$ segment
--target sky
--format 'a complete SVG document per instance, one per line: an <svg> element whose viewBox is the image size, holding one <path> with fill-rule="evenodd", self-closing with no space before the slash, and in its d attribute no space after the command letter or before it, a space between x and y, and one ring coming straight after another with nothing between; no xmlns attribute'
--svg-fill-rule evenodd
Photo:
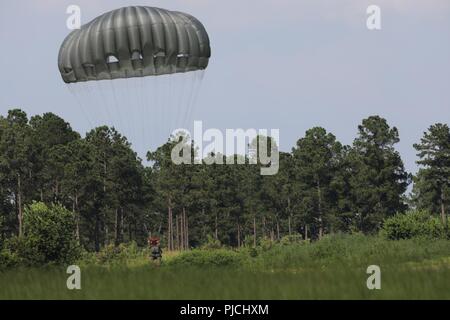
<svg viewBox="0 0 450 320"><path fill-rule="evenodd" d="M197 102L197 114L205 128L231 128L280 129L280 150L289 151L306 130L315 126L321 126L331 132L344 144L351 144L357 133L357 127L366 116L379 115L387 119L389 125L398 127L401 140L397 147L409 172L416 172L416 153L412 145L417 142L430 125L438 122L450 124L450 0L184 0L146 1L105 0L1 0L0 5L0 112L4 115L10 108L21 108L30 115L54 112L68 121L82 134L91 128L61 79L57 66L58 49L68 33L66 8L70 5L80 5L83 25L106 11L129 5L146 5L186 12L198 18L206 27L211 41L212 55ZM381 30L369 31L366 26L368 5L378 5L381 10Z"/></svg>

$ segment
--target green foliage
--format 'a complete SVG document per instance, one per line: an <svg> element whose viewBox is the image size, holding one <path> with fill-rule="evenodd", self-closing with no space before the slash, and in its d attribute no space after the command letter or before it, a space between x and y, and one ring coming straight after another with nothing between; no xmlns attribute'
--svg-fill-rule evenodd
<svg viewBox="0 0 450 320"><path fill-rule="evenodd" d="M102 264L126 264L130 260L141 258L148 257L148 252L145 250L140 250L137 245L134 241L130 243L123 243L117 246L111 244L106 246L99 252L95 256L97 263Z"/></svg>
<svg viewBox="0 0 450 320"><path fill-rule="evenodd" d="M403 214L398 214L385 220L381 233L388 239L392 240L409 239L417 237L428 238L445 238L446 234L445 227L439 219L430 215L429 211L419 210L414 211L410 211Z"/></svg>
<svg viewBox="0 0 450 320"><path fill-rule="evenodd" d="M257 257L258 256L258 252L257 248L253 247L251 247L247 250L249 250L249 256L253 258Z"/></svg>
<svg viewBox="0 0 450 320"><path fill-rule="evenodd" d="M203 165L173 164L170 153L181 137L174 137L147 155L152 165L145 167L126 138L113 128L105 126L94 128L83 138L64 120L51 113L30 117L20 110L10 110L6 116L0 116L0 234L3 264L25 263L29 264L62 263L80 254L68 253L75 232L84 250L81 260L101 264L117 264L134 260L145 261L145 250L135 250L121 244L135 241L139 247L145 245L148 234L158 234L164 246L179 247L179 234L187 230L188 248L216 249L227 247L240 247L239 252L257 261L276 252L286 252L286 262L300 254L302 261L308 261L310 255L326 260L335 244L324 242L314 243L306 250L301 239L285 237L288 233L305 235L315 241L324 234L362 232L375 235L385 219L405 210L404 193L410 178L395 147L400 140L398 131L379 116L370 116L362 121L352 146L343 146L333 134L320 127L309 129L290 152L279 152L279 174L262 177L259 165L221 165L222 160L237 158L248 164L259 147L257 139L250 147L248 157L211 154L203 159ZM417 208L440 214L443 222L450 207L450 132L447 124L434 124L416 147L421 168L415 179L413 203ZM33 204L33 200L48 204L56 203L74 213L65 228L63 221L45 214L46 224L39 220L37 224L24 221L23 229L20 224L22 209ZM433 234L437 227L427 220L422 229L431 229L424 233ZM180 231L180 215L187 216L185 230ZM169 227L168 211L173 212L171 229ZM170 229L175 242L167 243ZM192 158L198 158L197 150L191 150L189 145ZM20 240L14 237L22 232L26 232ZM268 240L280 237L278 243ZM183 139L186 147L189 139Z"/></svg>
<svg viewBox="0 0 450 320"><path fill-rule="evenodd" d="M348 155L350 178L349 176L350 188L351 210L355 213L353 217L353 224L357 226L357 230L367 233L373 233L381 228L384 219L406 209L402 196L406 190L409 183L409 175L405 170L404 165L399 153L395 150L395 146L400 140L397 128L389 126L386 120L378 116L372 116L363 120L358 129L358 134Z"/></svg>
<svg viewBox="0 0 450 320"><path fill-rule="evenodd" d="M6 245L5 247L1 248L0 249L0 270L15 267L19 265L20 263L20 259L17 253L13 251Z"/></svg>
<svg viewBox="0 0 450 320"><path fill-rule="evenodd" d="M281 246L282 245L286 245L299 244L303 244L307 243L302 237L300 234L294 234L290 235L287 235L281 238L279 242Z"/></svg>
<svg viewBox="0 0 450 320"><path fill-rule="evenodd" d="M250 269L259 270L276 270L281 271L291 270L320 269L326 267L334 267L339 269L352 268L367 268L368 265L375 264L387 266L404 262L419 262L425 259L449 257L450 247L450 241L439 239L411 239L395 241L389 240L380 236L368 236L361 234L337 234L326 236L321 240L302 245L274 245L272 249L267 251L261 251L256 258L244 261Z"/></svg>
<svg viewBox="0 0 450 320"><path fill-rule="evenodd" d="M194 250L184 252L168 260L164 263L168 266L179 267L220 267L218 266L230 267L234 266L235 267L239 266L243 259L243 255L235 251L225 249L207 250L194 249Z"/></svg>
<svg viewBox="0 0 450 320"><path fill-rule="evenodd" d="M60 205L54 205L48 206L43 203L34 203L25 209L24 218L24 228L25 232L23 238L18 239L17 244L17 250L20 257L28 264L36 265L48 263L69 263L74 261L79 257L80 249L75 238L75 223L73 213L69 211Z"/></svg>
<svg viewBox="0 0 450 320"><path fill-rule="evenodd" d="M203 244L201 248L206 250L213 249L218 249L222 248L222 244L221 244L220 240L216 239L210 235L208 235L207 238L206 243Z"/></svg>
<svg viewBox="0 0 450 320"><path fill-rule="evenodd" d="M450 208L450 127L446 124L438 123L429 127L428 131L424 133L419 144L414 144L414 148L417 150L419 159L417 163L421 166L418 173L414 178L413 201L417 208L429 210L434 213L440 213L442 222L447 225L447 215Z"/></svg>
<svg viewBox="0 0 450 320"><path fill-rule="evenodd" d="M258 243L258 247L263 251L267 251L271 249L273 247L274 243L270 238L266 237L261 237Z"/></svg>
<svg viewBox="0 0 450 320"><path fill-rule="evenodd" d="M293 150L294 162L294 179L297 191L297 202L298 210L302 212L304 222L310 225L315 231L314 237L320 237L326 232L326 226L330 225L330 217L334 215L337 207L336 186L333 182L334 177L338 174L339 168L339 161L343 148L334 135L327 132L324 128L318 127L307 130L304 138L299 139L296 146Z"/></svg>

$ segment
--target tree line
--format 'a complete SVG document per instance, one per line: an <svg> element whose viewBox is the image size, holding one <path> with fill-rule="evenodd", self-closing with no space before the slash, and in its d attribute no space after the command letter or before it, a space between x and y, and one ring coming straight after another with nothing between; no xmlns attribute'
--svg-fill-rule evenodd
<svg viewBox="0 0 450 320"><path fill-rule="evenodd" d="M171 249L186 249L201 245L213 238L227 245L238 247L244 244L256 244L262 237L275 240L287 235L298 235L315 240L326 234L338 232L362 232L367 234L377 232L386 218L411 208L424 209L441 218L442 223L447 224L447 214L450 204L450 131L448 125L439 123L431 125L414 147L417 151L419 170L415 176L405 171L403 161L394 146L400 141L398 130L378 115L368 117L358 126L356 137L351 145L344 145L331 133L320 127L309 129L297 142L290 152L280 152L278 174L271 176L260 176L260 167L255 165L187 164L175 165L171 160L171 149L179 142L175 137L155 150L147 153L148 166L139 158L126 138L113 128L103 126L93 129L83 137L63 119L52 113L28 117L25 112L15 109L0 117L0 240L22 236L25 231L23 222L24 208L36 202L61 205L74 213L74 238L88 250L97 251L106 245L135 241L144 246L149 235L160 236L164 245ZM412 194L406 195L407 186L413 182ZM219 154L211 154L210 157L226 157Z"/></svg>

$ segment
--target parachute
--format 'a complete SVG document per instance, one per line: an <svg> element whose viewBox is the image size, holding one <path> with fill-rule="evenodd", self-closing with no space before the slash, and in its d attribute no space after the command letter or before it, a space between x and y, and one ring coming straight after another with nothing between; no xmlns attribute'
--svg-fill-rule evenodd
<svg viewBox="0 0 450 320"><path fill-rule="evenodd" d="M141 151L146 152L150 146L154 147L163 142L174 129L190 126L191 119L196 97L211 55L209 37L202 23L189 14L146 6L130 6L107 12L69 34L61 45L58 58L58 65L63 81L67 84L92 126L105 124L115 127L126 136L135 146L140 139Z"/></svg>

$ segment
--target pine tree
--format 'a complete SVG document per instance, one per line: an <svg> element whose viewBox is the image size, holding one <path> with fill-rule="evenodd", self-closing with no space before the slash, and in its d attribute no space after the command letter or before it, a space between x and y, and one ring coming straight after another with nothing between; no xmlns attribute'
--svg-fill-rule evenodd
<svg viewBox="0 0 450 320"><path fill-rule="evenodd" d="M332 189L331 183L334 175L338 167L338 156L341 152L342 146L331 133L327 133L325 129L319 127L315 127L307 131L304 138L298 139L296 148L293 149L295 172L296 181L300 203L300 209L305 215L304 220L306 224L311 224L317 237L321 238L329 227L329 223L333 212L333 208L336 204L335 193Z"/></svg>
<svg viewBox="0 0 450 320"><path fill-rule="evenodd" d="M402 198L410 179L409 174L405 171L402 159L393 146L400 141L397 128L390 128L386 120L378 116L372 116L363 120L358 129L358 137L354 140L353 147L349 154L349 161L351 168L351 193L352 207L355 214L356 225L362 232L373 232L379 229L384 218L391 216L398 212L404 211L407 207Z"/></svg>
<svg viewBox="0 0 450 320"><path fill-rule="evenodd" d="M447 213L450 201L450 130L447 124L438 123L429 127L428 131L424 133L420 143L413 145L418 152L417 156L421 159L416 162L422 166L415 178L414 192L416 204L421 208L427 209L433 212L440 212L442 222L447 226Z"/></svg>

